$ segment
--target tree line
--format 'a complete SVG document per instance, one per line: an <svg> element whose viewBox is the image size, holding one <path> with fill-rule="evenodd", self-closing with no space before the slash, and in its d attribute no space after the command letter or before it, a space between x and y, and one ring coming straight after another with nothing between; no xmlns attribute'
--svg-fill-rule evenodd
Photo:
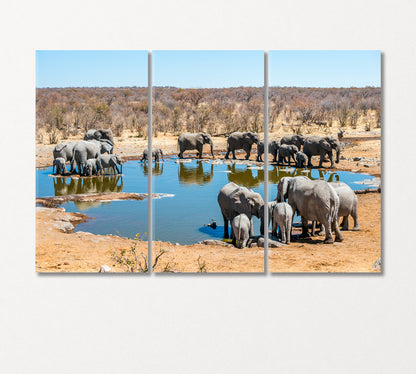
<svg viewBox="0 0 416 374"><path fill-rule="evenodd" d="M124 131L129 131L138 137L147 137L147 124L148 104L146 87L126 87L122 88L44 88L36 90L36 129L45 129L51 143L73 136L92 128L111 128L115 136L122 136ZM186 89L171 87L153 87L153 136L169 133L176 135L185 132L194 132L205 131L215 135L227 135L234 131L263 131L264 110L263 87L245 87L202 89ZM381 127L381 88L321 88L271 87L269 91L269 123L272 131L282 125L305 126L316 124L324 127L339 126L356 128L359 121L371 122L370 126Z"/></svg>

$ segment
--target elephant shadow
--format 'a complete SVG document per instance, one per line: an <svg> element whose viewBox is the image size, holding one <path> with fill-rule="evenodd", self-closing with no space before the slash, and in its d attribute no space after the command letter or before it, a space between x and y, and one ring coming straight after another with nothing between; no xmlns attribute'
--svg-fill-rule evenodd
<svg viewBox="0 0 416 374"><path fill-rule="evenodd" d="M228 173L228 178L229 182L233 182L239 185L246 186L244 187L251 188L258 187L264 180L264 170L258 170L255 177L253 173L253 169L247 167L244 169L236 168L236 164L227 165L227 168L230 173Z"/></svg>
<svg viewBox="0 0 416 374"><path fill-rule="evenodd" d="M318 179L325 180L328 182L339 181L340 179L339 174L330 172L319 169L303 169L299 168L289 169L280 169L277 165L273 165L273 169L269 171L269 183L278 184L281 178L286 177L292 177L303 176L307 177L312 180L316 180ZM319 176L318 178L312 177L312 170L317 170ZM327 179L326 177L329 173L329 177Z"/></svg>
<svg viewBox="0 0 416 374"><path fill-rule="evenodd" d="M198 231L211 237L216 239L221 240L223 239L224 226L221 226L217 225L215 230L208 226L203 226L198 229Z"/></svg>
<svg viewBox="0 0 416 374"><path fill-rule="evenodd" d="M203 163L198 161L196 165L192 164L179 163L178 176L180 182L184 184L195 184L202 185L211 183L214 175L214 165L211 164L209 170L204 170Z"/></svg>
<svg viewBox="0 0 416 374"><path fill-rule="evenodd" d="M61 196L77 194L107 193L114 192L122 192L123 188L123 178L120 174L115 176L99 176L92 178L76 178L64 177L54 178L54 190L55 196Z"/></svg>
<svg viewBox="0 0 416 374"><path fill-rule="evenodd" d="M162 162L155 162L153 163L152 164L152 176L159 176L163 174L164 163ZM146 162L142 163L140 163L141 167L142 167L143 173L146 176L150 175L149 174L149 164Z"/></svg>

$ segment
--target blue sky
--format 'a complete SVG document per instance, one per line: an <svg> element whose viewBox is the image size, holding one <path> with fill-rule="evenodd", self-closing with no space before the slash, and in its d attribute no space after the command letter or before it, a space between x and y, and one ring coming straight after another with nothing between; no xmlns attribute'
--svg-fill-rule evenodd
<svg viewBox="0 0 416 374"><path fill-rule="evenodd" d="M147 51L36 51L36 88L51 87L111 87L130 86L147 87Z"/></svg>
<svg viewBox="0 0 416 374"><path fill-rule="evenodd" d="M269 51L269 86L321 87L350 87L381 86L381 58L380 51Z"/></svg>
<svg viewBox="0 0 416 374"><path fill-rule="evenodd" d="M153 51L153 86L170 86L186 88L216 88L246 86L263 86L264 82L264 51Z"/></svg>
<svg viewBox="0 0 416 374"><path fill-rule="evenodd" d="M100 87L147 86L147 51L36 51L36 87ZM213 88L247 86L262 86L264 77L263 66L263 51L153 51L153 86L172 86L186 88ZM269 86L323 87L380 86L380 51L269 51Z"/></svg>

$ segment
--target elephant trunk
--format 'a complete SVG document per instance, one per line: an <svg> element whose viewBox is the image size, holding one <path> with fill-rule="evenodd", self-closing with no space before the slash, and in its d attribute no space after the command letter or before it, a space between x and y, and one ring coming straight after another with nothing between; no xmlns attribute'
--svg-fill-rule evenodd
<svg viewBox="0 0 416 374"><path fill-rule="evenodd" d="M210 144L211 152L212 157L215 158L214 156L213 149L213 143L211 139L209 143Z"/></svg>
<svg viewBox="0 0 416 374"><path fill-rule="evenodd" d="M336 150L336 161L334 162L339 163L340 153L340 147L337 147Z"/></svg>

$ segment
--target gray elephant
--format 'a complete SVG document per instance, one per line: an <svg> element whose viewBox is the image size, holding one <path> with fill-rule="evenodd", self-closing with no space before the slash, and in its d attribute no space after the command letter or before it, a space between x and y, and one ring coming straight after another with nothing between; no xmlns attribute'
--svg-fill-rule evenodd
<svg viewBox="0 0 416 374"><path fill-rule="evenodd" d="M250 156L252 146L254 143L257 144L261 141L258 134L254 132L234 132L227 138L227 152L224 159L228 159L231 151L233 155L233 159L236 159L235 150L239 149L243 149L246 153L245 159L248 160Z"/></svg>
<svg viewBox="0 0 416 374"><path fill-rule="evenodd" d="M99 141L93 140L88 141L80 141L76 143L73 149L73 156L71 162L71 170L75 170L76 165L78 165L78 173L82 176L85 172L84 168L88 159L92 159L97 158L100 154L105 152L106 148L105 143Z"/></svg>
<svg viewBox="0 0 416 374"><path fill-rule="evenodd" d="M99 163L98 164L97 159L93 158L95 159L89 159L86 161L85 168L85 175L90 176L94 175L98 175L100 172L101 171Z"/></svg>
<svg viewBox="0 0 416 374"><path fill-rule="evenodd" d="M187 150L197 150L197 157L202 158L202 152L204 144L210 144L211 154L213 158L215 158L213 152L213 143L211 135L207 133L203 132L198 133L185 133L180 135L178 139L179 158L183 159L183 153Z"/></svg>
<svg viewBox="0 0 416 374"><path fill-rule="evenodd" d="M113 149L114 145L113 144L110 140L106 139L100 139L99 141L101 144L102 149L102 153L107 153L111 154L113 153Z"/></svg>
<svg viewBox="0 0 416 374"><path fill-rule="evenodd" d="M283 177L278 184L278 188L277 201L284 202L286 198L294 213L296 212L301 216L302 222L302 237L309 237L308 228L308 220L321 222L325 228L326 234L324 244L330 244L334 242L332 235L332 229L335 233L335 240L339 242L343 240L338 224L338 212L340 203L338 195L330 184L322 180L311 180L306 177ZM291 221L293 223L293 216Z"/></svg>
<svg viewBox="0 0 416 374"><path fill-rule="evenodd" d="M350 214L354 221L353 231L359 231L360 229L358 221L358 199L355 193L346 183L337 181L339 182L328 182L334 189L338 195L340 203L338 213L338 217L344 217L341 224L342 230L349 230L349 225L348 218ZM312 227L312 237L315 233L316 222L314 220ZM324 234L324 229L322 226L321 234Z"/></svg>
<svg viewBox="0 0 416 374"><path fill-rule="evenodd" d="M277 162L276 160L279 147L279 142L277 141L271 141L273 142L269 142L269 147L268 152L273 155L273 162ZM257 162L261 162L263 161L262 156L264 153L264 141L260 141L257 146Z"/></svg>
<svg viewBox="0 0 416 374"><path fill-rule="evenodd" d="M275 204L273 209L272 216L273 217L272 222L272 234L277 237L277 228L278 226L281 235L281 239L283 243L290 244L292 226L293 212L292 208L288 203L284 202L280 202Z"/></svg>
<svg viewBox="0 0 416 374"><path fill-rule="evenodd" d="M95 129L92 129L88 130L84 137L84 140L101 140L105 139L109 140L114 146L114 141L113 134L111 129L101 129L97 130Z"/></svg>
<svg viewBox="0 0 416 374"><path fill-rule="evenodd" d="M53 164L53 173L56 171L57 174L64 175L66 172L65 161L66 161L65 159L61 157L58 157L54 159Z"/></svg>
<svg viewBox="0 0 416 374"><path fill-rule="evenodd" d="M268 202L268 223L267 228L268 226L269 228L272 217L273 209L276 204L276 201L271 201L273 202ZM264 204L260 209L260 218L261 222L260 227L260 231L261 235L264 235L264 210L266 205Z"/></svg>
<svg viewBox="0 0 416 374"><path fill-rule="evenodd" d="M242 213L234 217L231 224L232 228L233 236L233 244L238 248L245 248L250 237L250 220L246 214Z"/></svg>
<svg viewBox="0 0 416 374"><path fill-rule="evenodd" d="M296 135L287 135L283 136L280 142L280 144L294 145L299 149L297 150L301 150L305 140L306 140L306 137L302 135L298 135L294 134Z"/></svg>
<svg viewBox="0 0 416 374"><path fill-rule="evenodd" d="M334 167L332 152L333 148L336 152L336 163L339 163L340 149L340 144L339 140L334 137L330 137L310 136L305 140L304 144L303 151L308 158L308 167L313 167L311 160L312 156L320 155L319 169L321 166L327 154L331 163L331 168L335 168Z"/></svg>
<svg viewBox="0 0 416 374"><path fill-rule="evenodd" d="M305 153L301 151L299 151L298 153L297 151L295 158L295 162L296 168L306 168L308 159Z"/></svg>
<svg viewBox="0 0 416 374"><path fill-rule="evenodd" d="M54 159L58 158L62 158L65 160L65 164L67 162L71 162L73 154L73 149L76 143L72 142L62 142L55 146L53 153ZM70 172L72 172L73 171L71 167Z"/></svg>
<svg viewBox="0 0 416 374"><path fill-rule="evenodd" d="M291 163L291 157L296 164L296 161L295 156L298 151L298 148L294 145L281 144L279 148L278 153L279 154L278 159L278 165L280 165L284 163L286 159L287 156L288 160L288 164L290 167Z"/></svg>
<svg viewBox="0 0 416 374"><path fill-rule="evenodd" d="M163 152L161 148L152 148L152 159L154 158L157 163L159 160L159 155L164 162L163 153ZM143 154L141 161L141 162L149 160L148 159L148 148L144 149Z"/></svg>
<svg viewBox="0 0 416 374"><path fill-rule="evenodd" d="M119 155L113 154L114 155L105 154L101 154L97 159L97 163L100 170L102 171L102 169L107 168L112 168L114 174L121 174L122 172L122 161ZM119 170L117 166L118 165L120 165L121 169Z"/></svg>
<svg viewBox="0 0 416 374"><path fill-rule="evenodd" d="M260 208L265 204L260 194L231 182L222 187L217 198L224 221L224 238L229 238L228 226L228 222L234 220L234 217L242 213L246 214L250 221L250 236L254 236L253 221L252 216L260 217Z"/></svg>

